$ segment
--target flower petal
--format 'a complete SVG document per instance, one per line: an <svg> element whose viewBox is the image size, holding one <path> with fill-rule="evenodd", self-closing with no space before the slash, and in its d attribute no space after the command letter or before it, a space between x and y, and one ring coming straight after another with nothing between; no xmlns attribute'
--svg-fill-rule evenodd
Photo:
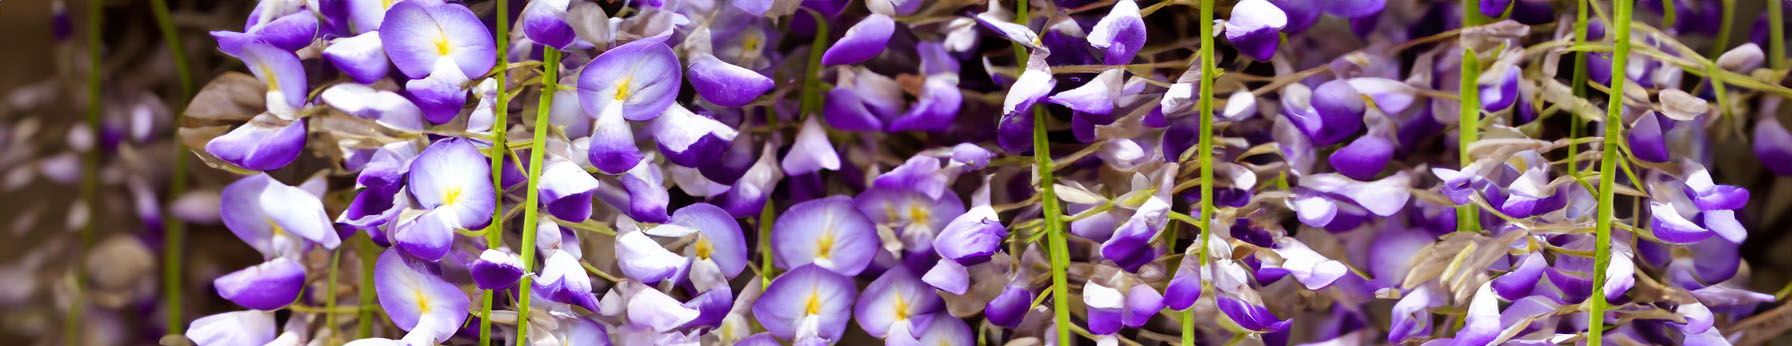
<svg viewBox="0 0 1792 346"><path fill-rule="evenodd" d="M813 263L818 267L848 275L855 275L863 271L870 263L879 246L873 223L851 204L851 199L845 196L833 196L795 204L785 211L773 224L771 236L775 262L782 268L794 268Z"/></svg>

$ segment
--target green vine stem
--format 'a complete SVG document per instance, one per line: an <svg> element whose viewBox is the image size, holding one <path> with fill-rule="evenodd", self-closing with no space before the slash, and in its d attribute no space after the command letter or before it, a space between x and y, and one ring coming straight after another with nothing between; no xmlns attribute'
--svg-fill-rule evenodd
<svg viewBox="0 0 1792 346"><path fill-rule="evenodd" d="M1579 98L1585 99L1587 95L1587 82L1588 78L1587 61L1587 52L1578 50L1575 54L1571 83L1573 95ZM1586 43L1589 24L1588 15L1589 0L1577 0L1576 21L1574 25L1574 41L1576 45ZM1584 133L1585 122L1577 116L1569 116L1568 120L1570 124L1570 141L1578 140ZM1580 160L1574 158L1578 157L1580 145L1568 145L1568 172L1573 173L1580 172ZM1720 34L1720 46L1723 39Z"/></svg>
<svg viewBox="0 0 1792 346"><path fill-rule="evenodd" d="M104 1L94 0L89 3L88 24L88 47L89 68L87 78L88 109L85 121L89 131L99 132L101 108L101 76L103 72L101 48ZM74 290L73 299L63 325L64 341L66 345L79 345L81 333L80 325L86 308L85 260L94 236L95 228L95 218L90 216L84 223L79 233L81 250L80 256L74 263ZM83 155L82 170L82 182L80 186L80 203L86 204L89 215L97 214L97 176L101 149L97 146L93 146Z"/></svg>
<svg viewBox="0 0 1792 346"><path fill-rule="evenodd" d="M526 191L523 232L520 253L524 274L520 283L517 323L517 340L527 340L527 336L532 280L531 274L534 263L536 233L539 214L539 193L537 188L544 159L547 130L549 126L549 109L554 97L554 90L558 89L558 74L561 51L553 48L545 48L543 58L543 86L537 109L537 117L531 145Z"/></svg>
<svg viewBox="0 0 1792 346"><path fill-rule="evenodd" d="M507 74L509 64L508 55L501 53L508 48L509 25L508 0L496 0L496 46L501 48L497 55L496 88L496 99L492 109L493 113L493 124L491 128L493 136L491 162L491 176L496 195L496 207L493 212L493 220L484 232L488 249L496 249L502 245L503 219L504 210L502 201L506 191L503 184L504 159L509 150L507 146L508 114L508 95L506 89L509 82ZM490 317L494 301L494 290L484 290L481 299L479 331L481 346L489 346L491 338L491 321Z"/></svg>
<svg viewBox="0 0 1792 346"><path fill-rule="evenodd" d="M1617 160L1623 131L1622 116L1622 102L1626 65L1630 51L1630 35L1633 0L1615 0L1615 45L1611 67L1613 71L1605 122L1604 144L1601 150L1601 162L1596 217L1595 261L1593 273L1592 291L1587 300L1589 307L1589 321L1588 346L1597 346L1601 344L1605 303L1603 284L1606 275L1605 270L1610 261L1610 244L1613 213L1614 189L1617 167Z"/></svg>
<svg viewBox="0 0 1792 346"><path fill-rule="evenodd" d="M1458 97L1460 101L1458 144L1461 169L1467 170L1473 160L1470 154L1470 148L1478 137L1480 106L1476 81L1480 73L1480 64L1476 52L1471 48L1465 47L1462 54L1462 63ZM1457 206L1457 232L1473 232L1479 230L1479 210L1473 205Z"/></svg>
<svg viewBox="0 0 1792 346"><path fill-rule="evenodd" d="M1050 288L1054 307L1054 323L1056 327L1056 334L1060 344L1071 344L1071 323L1069 301L1070 297L1067 270L1069 264L1067 242L1064 233L1059 202L1055 194L1050 144L1046 129L1047 115L1042 108L1036 106L1032 109L1034 121L1032 135L1034 150L1034 159L1038 176L1042 206L1042 216L1048 244L1052 284ZM1016 11L1015 22L1026 26L1030 18L1029 5L1025 0L1016 2ZM1017 60L1023 69L1029 60L1027 50L1017 42L1013 46Z"/></svg>
<svg viewBox="0 0 1792 346"><path fill-rule="evenodd" d="M361 272L360 285L357 290L360 294L359 304L368 307L359 310L357 334L359 338L364 339L372 336L372 329L375 312L379 307L376 303L374 284L374 272L376 261L380 250L373 242L369 233L363 232L357 237L356 246L361 264Z"/></svg>
<svg viewBox="0 0 1792 346"><path fill-rule="evenodd" d="M1215 75L1214 47L1212 25L1198 25L1201 43L1198 59L1201 71L1198 92L1199 123L1198 146L1197 144L1200 176L1200 224L1196 225L1199 235L1194 245L1198 264L1204 267L1207 262L1207 246L1214 213L1213 198L1213 151L1212 86ZM1181 342L1182 346L1193 346L1195 342L1195 309L1191 308L1183 311ZM1211 23L1214 19L1214 0L1201 0L1199 11L1201 19L1200 23ZM1198 267L1195 272L1201 272Z"/></svg>
<svg viewBox="0 0 1792 346"><path fill-rule="evenodd" d="M1787 66L1785 45L1783 11L1781 1L1774 1L1770 0L1766 1L1769 21L1769 37L1770 61L1774 70L1784 73Z"/></svg>
<svg viewBox="0 0 1792 346"><path fill-rule="evenodd" d="M162 219L164 228L163 273L164 307L167 331L171 333L183 331L185 322L182 312L182 290L181 261L185 224L173 214L173 204L186 190L186 164L189 154L183 143L177 140L173 144L173 158L166 204L162 211ZM185 120L184 108L193 93L194 85L190 68L180 36L172 20L166 0L151 0L153 15L174 63L179 83L179 93L175 99L174 125L178 129Z"/></svg>
<svg viewBox="0 0 1792 346"><path fill-rule="evenodd" d="M333 330L336 328L336 314L339 272L339 268L341 253L344 249L340 248L331 252L331 257L329 266L327 270L326 280L324 285L326 306L324 330ZM327 345L333 343L338 334L332 332L327 334L328 338L325 342Z"/></svg>

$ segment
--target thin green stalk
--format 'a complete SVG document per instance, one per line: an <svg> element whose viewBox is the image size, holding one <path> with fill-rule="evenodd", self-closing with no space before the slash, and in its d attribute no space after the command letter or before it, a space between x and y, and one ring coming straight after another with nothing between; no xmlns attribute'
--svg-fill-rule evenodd
<svg viewBox="0 0 1792 346"><path fill-rule="evenodd" d="M1718 34L1715 39L1711 54L1710 55L1714 58L1718 57L1728 49L1728 45L1733 25L1734 17L1734 9L1735 5L1734 0L1722 0L1721 5L1722 7L1721 12L1720 29Z"/></svg>
<svg viewBox="0 0 1792 346"><path fill-rule="evenodd" d="M1575 53L1574 67L1571 81L1573 95L1583 99L1587 97L1587 82L1588 78L1587 61L1587 52L1579 51ZM1577 0L1576 21L1574 25L1574 42L1576 45L1586 43L1589 24L1588 13L1589 0ZM1567 118L1570 123L1570 140L1578 140L1584 133L1585 122L1577 116L1571 116ZM1568 172L1580 172L1578 156L1580 145L1576 144L1568 146Z"/></svg>
<svg viewBox="0 0 1792 346"><path fill-rule="evenodd" d="M1207 258L1207 242L1210 235L1211 218L1214 214L1213 195L1213 150L1212 87L1215 71L1214 44L1211 25L1199 25L1200 47L1199 55L1200 67L1199 96L1198 101L1199 113L1198 160L1200 167L1200 224L1196 225L1199 233L1195 246L1198 265L1205 266ZM1195 342L1195 309L1184 309L1182 321L1181 346L1193 346ZM1214 0L1200 0L1200 23L1211 23L1214 19Z"/></svg>
<svg viewBox="0 0 1792 346"><path fill-rule="evenodd" d="M1480 73L1478 57L1473 49L1465 47L1463 52L1459 90L1460 105L1458 142L1460 168L1465 169L1473 162L1470 152L1470 147L1478 138L1479 119L1481 107L1478 98L1478 87L1476 81ZM1457 207L1457 230L1463 232L1479 231L1479 209L1471 204Z"/></svg>
<svg viewBox="0 0 1792 346"><path fill-rule="evenodd" d="M1047 115L1042 108L1033 107L1033 139L1035 164L1038 171L1044 226L1047 239L1052 283L1051 287L1054 305L1054 322L1056 326L1057 338L1060 344L1071 344L1071 325L1069 301L1070 296L1067 277L1068 257L1067 241L1064 232L1060 205L1055 193L1050 144L1046 129ZM1015 22L1026 26L1030 17L1029 4L1025 1L1017 1ZM1024 70L1029 59L1027 50L1017 42L1013 46L1018 62Z"/></svg>
<svg viewBox="0 0 1792 346"><path fill-rule="evenodd" d="M803 84L803 92L800 96L800 101L799 105L801 112L798 116L807 116L821 107L822 101L820 91L820 71L823 54L828 45L829 28L826 22L818 19L813 40L810 47Z"/></svg>
<svg viewBox="0 0 1792 346"><path fill-rule="evenodd" d="M1617 161L1623 129L1621 118L1623 89L1625 82L1624 73L1630 50L1630 31L1633 7L1632 0L1616 0L1614 17L1615 45L1612 62L1612 78L1605 122L1604 145L1602 149L1595 232L1596 237L1592 292L1587 301L1589 305L1589 321L1588 346L1597 346L1601 345L1605 304L1603 284L1606 275L1605 270L1610 261L1610 235L1613 218L1614 187L1617 168Z"/></svg>
<svg viewBox="0 0 1792 346"><path fill-rule="evenodd" d="M1677 7L1675 4L1675 0L1662 0L1661 4L1664 15L1663 20L1663 28L1670 28L1674 26L1677 19Z"/></svg>
<svg viewBox="0 0 1792 346"><path fill-rule="evenodd" d="M358 338L364 339L372 336L372 328L377 308L374 285L374 269L380 250L372 241L370 234L362 231L355 245L361 261L361 276L358 291L360 295L358 304L372 307L362 309L359 316L357 332Z"/></svg>
<svg viewBox="0 0 1792 346"><path fill-rule="evenodd" d="M182 292L181 257L185 227L184 222L173 214L172 208L164 208L162 217L164 229L163 272L164 307L167 331L173 334L185 330L185 323L182 311ZM184 109L193 92L194 87L189 64L178 32L173 24L166 0L151 0L153 14L175 66L180 88L174 103L176 107L174 124L177 129L184 123ZM167 205L172 205L174 200L183 194L186 188L186 161L190 155L182 142L177 140L173 144L173 155Z"/></svg>
<svg viewBox="0 0 1792 346"><path fill-rule="evenodd" d="M331 252L331 259L327 272L325 290L326 309L324 329L333 331L336 327L337 285L339 277L339 267L341 252L346 249L339 249ZM329 333L331 339L336 338L339 334L333 332ZM326 344L333 343L333 340L326 340Z"/></svg>
<svg viewBox="0 0 1792 346"><path fill-rule="evenodd" d="M97 132L100 128L102 59L101 55L103 12L104 1L94 0L89 3L88 28L88 54L90 64L87 78L88 106L86 121L89 131ZM96 218L90 216L80 229L81 253L74 265L74 298L64 322L65 344L72 345L80 345L80 326L86 307L85 286L86 276L84 260L92 242ZM90 148L83 156L82 173L82 183L80 187L80 203L85 203L90 215L97 215L97 175L101 149L97 145Z"/></svg>
<svg viewBox="0 0 1792 346"><path fill-rule="evenodd" d="M1774 70L1783 70L1787 68L1787 63L1785 53L1785 45L1783 11L1781 1L1776 1L1770 0L1766 1L1769 21L1769 37L1770 61Z"/></svg>
<svg viewBox="0 0 1792 346"><path fill-rule="evenodd" d="M549 121L549 109L558 86L558 72L561 52L553 48L545 48L543 60L543 79L544 83L537 109L538 113L531 146L526 192L523 231L520 255L524 272L528 273L533 271L539 203L538 185L545 152L546 137ZM520 284L517 324L518 323L516 340L526 340L532 284L530 275L524 275Z"/></svg>
<svg viewBox="0 0 1792 346"><path fill-rule="evenodd" d="M491 176L498 203L493 212L493 219L485 233L488 248L496 249L501 246L504 220L502 202L505 190L503 185L504 159L509 151L507 138L508 104L508 94L506 90L509 81L507 77L509 63L507 54L497 54L496 91L496 101L493 107L493 154L491 158ZM481 320L479 326L481 346L489 346L491 337L491 321L490 317L494 301L494 290L484 290L481 301ZM497 47L508 47L509 24L508 7L509 0L496 0L496 29L495 38Z"/></svg>
<svg viewBox="0 0 1792 346"><path fill-rule="evenodd" d="M760 213L758 220L759 235L758 238L759 247L761 250L761 289L768 288L771 281L774 277L774 263L773 253L771 247L770 235L775 215L773 206L773 202L769 196Z"/></svg>

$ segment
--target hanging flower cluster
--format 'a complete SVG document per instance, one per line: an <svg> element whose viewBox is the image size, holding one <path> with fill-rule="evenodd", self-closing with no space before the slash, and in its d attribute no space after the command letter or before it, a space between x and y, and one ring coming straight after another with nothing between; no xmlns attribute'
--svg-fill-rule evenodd
<svg viewBox="0 0 1792 346"><path fill-rule="evenodd" d="M1716 345L1770 338L1736 324L1776 298L1750 289L1738 249L1751 235L1750 190L1722 183L1743 173L1716 170L1715 160L1758 159L1774 174L1792 175L1792 135L1776 120L1786 96L1783 43L1768 42L1767 29L1734 49L1720 38L1697 51L1681 39L1716 36L1717 1L1669 1L1632 18L1632 4L1534 1L1241 0L1220 2L823 0L636 1L261 0L240 31L213 31L219 51L241 61L243 70L216 78L190 103L181 136L204 142L192 151L211 166L242 174L219 194L222 224L266 260L214 279L216 294L246 310L201 317L184 334L199 345L326 344L814 345L887 343L892 345L1258 343L1491 345L1585 342ZM358 260L366 280L334 279ZM1751 140L1754 156L1720 152Z"/></svg>

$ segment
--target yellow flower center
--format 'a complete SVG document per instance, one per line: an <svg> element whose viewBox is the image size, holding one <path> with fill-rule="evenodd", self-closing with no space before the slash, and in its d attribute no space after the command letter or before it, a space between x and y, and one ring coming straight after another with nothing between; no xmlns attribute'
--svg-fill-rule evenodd
<svg viewBox="0 0 1792 346"><path fill-rule="evenodd" d="M712 244L704 237L698 237L695 244L695 255L700 259L709 259L710 255L713 250Z"/></svg>
<svg viewBox="0 0 1792 346"><path fill-rule="evenodd" d="M893 298L895 299L893 311L895 315L895 319L899 321L909 319L909 309L908 304L899 293Z"/></svg>
<svg viewBox="0 0 1792 346"><path fill-rule="evenodd" d="M396 0L382 0L382 8L385 9L389 9L398 1Z"/></svg>
<svg viewBox="0 0 1792 346"><path fill-rule="evenodd" d="M921 205L910 205L908 212L911 225L912 224L929 224L930 215L929 211Z"/></svg>
<svg viewBox="0 0 1792 346"><path fill-rule="evenodd" d="M462 192L462 188L458 186L453 186L444 190L443 195L443 206L451 206L457 203Z"/></svg>
<svg viewBox="0 0 1792 346"><path fill-rule="evenodd" d="M619 81L616 85L616 91L614 95L614 101L625 101L629 95L629 88L632 83L632 76L628 76Z"/></svg>
<svg viewBox="0 0 1792 346"><path fill-rule="evenodd" d="M826 231L817 241L817 245L816 258L829 258L831 255L832 246L835 241L835 235L830 231Z"/></svg>
<svg viewBox="0 0 1792 346"><path fill-rule="evenodd" d="M821 305L821 299L818 292L812 292L805 304L805 313L809 315L816 315L820 313Z"/></svg>
<svg viewBox="0 0 1792 346"><path fill-rule="evenodd" d="M258 68L262 73L263 78L266 82L269 91L279 91L280 89L278 82L278 77L271 67L270 67L265 64L259 64Z"/></svg>
<svg viewBox="0 0 1792 346"><path fill-rule="evenodd" d="M429 299L422 290L414 290L414 295L417 302L418 308L419 313L428 313L431 308L430 304Z"/></svg>
<svg viewBox="0 0 1792 346"><path fill-rule="evenodd" d="M287 232L270 218L265 218L264 216L264 220L271 228L271 232L274 237L278 237L286 234Z"/></svg>
<svg viewBox="0 0 1792 346"><path fill-rule="evenodd" d="M441 33L438 27L439 34L434 43L435 46L439 55L444 56L450 55L451 47L450 43L446 34L442 32Z"/></svg>
<svg viewBox="0 0 1792 346"><path fill-rule="evenodd" d="M755 52L759 50L761 43L758 36L749 34L744 41L742 47L744 52Z"/></svg>

